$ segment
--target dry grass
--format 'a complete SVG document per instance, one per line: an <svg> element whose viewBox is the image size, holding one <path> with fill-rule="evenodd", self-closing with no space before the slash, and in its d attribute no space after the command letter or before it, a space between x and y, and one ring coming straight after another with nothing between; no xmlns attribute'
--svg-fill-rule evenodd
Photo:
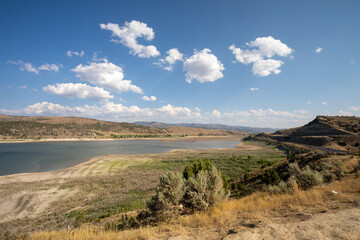
<svg viewBox="0 0 360 240"><path fill-rule="evenodd" d="M219 232L228 227L238 224L247 220L266 222L270 216L274 217L283 211L290 212L305 212L315 208L328 209L329 205L337 205L337 207L346 207L346 204L359 203L360 187L360 178L349 178L341 181L337 181L322 187L317 187L307 191L298 190L295 185L295 190L293 194L282 194L272 195L268 193L259 192L243 198L230 200L212 208L210 211L177 218L170 223L165 223L155 227L144 227L139 229L129 230L118 232L106 231L92 227L84 227L70 231L39 232L32 235L31 239L37 240L50 239L54 240L61 239L75 239L80 240L93 239L167 239L171 237L180 236L184 239L206 238L211 239L219 237ZM333 190L339 193L334 195Z"/></svg>

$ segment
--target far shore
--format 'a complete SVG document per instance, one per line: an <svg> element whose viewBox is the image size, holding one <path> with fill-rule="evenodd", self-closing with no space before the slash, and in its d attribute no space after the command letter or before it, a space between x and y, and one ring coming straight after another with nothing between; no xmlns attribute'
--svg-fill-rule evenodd
<svg viewBox="0 0 360 240"><path fill-rule="evenodd" d="M148 138L54 138L32 139L12 139L0 140L0 144L3 143L26 143L49 142L69 142L90 141L107 141L130 140L157 140L163 142L187 141L190 142L204 141L221 140L238 140L243 138L243 136L188 136L184 137L170 137Z"/></svg>
<svg viewBox="0 0 360 240"><path fill-rule="evenodd" d="M138 154L109 154L101 155L91 158L84 162L77 164L73 166L56 170L41 172L31 172L17 173L5 175L0 175L0 185L10 182L34 181L35 179L42 180L46 180L58 178L68 178L78 176L84 176L84 172L79 170L85 166L89 167L93 163L106 160L107 161L115 157L116 158L131 159L135 157L142 157L150 155L159 156L171 153L180 152L200 152L205 150L203 149L173 149L166 153ZM192 142L201 141L224 140L233 141L241 141L244 137L226 136L213 136L211 137L182 137L177 139L173 139L173 141L188 141ZM250 145L245 145L241 142L232 148L221 148L205 149L209 151L220 150L227 150L236 149L244 151L253 151L257 150L262 149L262 147ZM118 139L101 139L104 140L120 140ZM133 139L126 139L129 140L136 140L135 138ZM143 138L149 140L156 140L154 139L149 139ZM83 140L86 141L94 141L92 140ZM82 174L78 175L79 171Z"/></svg>

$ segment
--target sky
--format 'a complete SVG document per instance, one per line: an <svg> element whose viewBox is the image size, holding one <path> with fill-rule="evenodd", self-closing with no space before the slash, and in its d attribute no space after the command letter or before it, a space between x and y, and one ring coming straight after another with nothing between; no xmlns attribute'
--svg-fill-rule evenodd
<svg viewBox="0 0 360 240"><path fill-rule="evenodd" d="M360 115L360 1L337 0L311 1L266 0L242 1L229 0L217 1L210 0L100 1L34 1L2 0L0 4L0 114L34 116L79 116L119 122L156 121L171 123L216 123L239 126L284 128L302 126L319 115Z"/></svg>

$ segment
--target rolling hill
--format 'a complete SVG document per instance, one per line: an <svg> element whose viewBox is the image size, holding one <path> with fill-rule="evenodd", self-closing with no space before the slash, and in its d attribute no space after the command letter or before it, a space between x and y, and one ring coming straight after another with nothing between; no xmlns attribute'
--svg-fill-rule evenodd
<svg viewBox="0 0 360 240"><path fill-rule="evenodd" d="M272 134L262 134L262 136L282 142L290 142L321 147L329 148L348 151L359 151L360 141L360 117L340 116L317 116L314 120L301 127L282 130L276 132Z"/></svg>
<svg viewBox="0 0 360 240"><path fill-rule="evenodd" d="M150 126L145 126L123 122L116 122L102 121L93 119L76 117L55 117L33 116L18 116L0 115L0 139L25 139L68 138L108 138L118 136L130 136L143 137L179 135L182 136L197 136L201 135L214 136L239 135L243 134L243 132L229 130L205 129L186 127L180 127L174 126L167 129L158 128Z"/></svg>

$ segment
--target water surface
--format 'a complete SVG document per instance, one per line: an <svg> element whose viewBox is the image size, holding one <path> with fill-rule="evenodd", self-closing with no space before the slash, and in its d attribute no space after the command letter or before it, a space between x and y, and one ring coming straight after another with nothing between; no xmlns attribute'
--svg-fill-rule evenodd
<svg viewBox="0 0 360 240"><path fill-rule="evenodd" d="M161 142L158 140L120 140L116 141L94 141L72 142L47 142L25 143L4 143L0 144L0 175L4 175L28 172L42 172L56 170L74 166L97 156L108 154L134 154L157 153L162 153L170 151L174 149L201 149L224 148L231 148L239 144L239 141L227 141L221 140L190 142L183 141L165 142Z"/></svg>

